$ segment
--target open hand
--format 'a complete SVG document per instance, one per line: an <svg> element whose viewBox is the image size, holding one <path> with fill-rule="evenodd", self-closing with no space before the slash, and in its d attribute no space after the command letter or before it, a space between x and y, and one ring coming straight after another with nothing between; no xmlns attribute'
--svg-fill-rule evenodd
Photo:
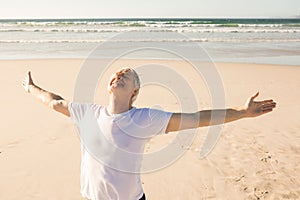
<svg viewBox="0 0 300 200"><path fill-rule="evenodd" d="M29 92L29 87L32 85L34 85L31 75L31 73L32 72L28 71L28 74L27 74L22 82L22 85L25 91L28 92Z"/></svg>
<svg viewBox="0 0 300 200"><path fill-rule="evenodd" d="M258 91L255 95L249 98L245 106L245 107L247 114L248 117L256 117L261 115L267 113L271 112L276 106L276 101L275 103L272 99L260 101L254 101L254 100L259 94L259 92Z"/></svg>

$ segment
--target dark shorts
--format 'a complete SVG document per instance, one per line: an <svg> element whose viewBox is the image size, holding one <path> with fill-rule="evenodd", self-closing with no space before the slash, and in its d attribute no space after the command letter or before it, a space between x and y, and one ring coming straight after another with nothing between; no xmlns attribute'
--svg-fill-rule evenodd
<svg viewBox="0 0 300 200"><path fill-rule="evenodd" d="M138 200L146 200L146 197L144 193L143 196Z"/></svg>

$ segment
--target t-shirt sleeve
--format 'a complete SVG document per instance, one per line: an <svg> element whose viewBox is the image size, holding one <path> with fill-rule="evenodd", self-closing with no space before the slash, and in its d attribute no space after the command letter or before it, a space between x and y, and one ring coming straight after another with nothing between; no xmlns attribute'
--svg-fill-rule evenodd
<svg viewBox="0 0 300 200"><path fill-rule="evenodd" d="M153 109L149 108L144 110L144 114L148 115L148 122L150 122L148 128L147 126L148 131L152 132L152 134L157 135L166 133L166 130L169 123L169 121L173 113L164 111L163 110Z"/></svg>
<svg viewBox="0 0 300 200"><path fill-rule="evenodd" d="M78 124L84 117L87 111L91 106L93 104L85 103L80 103L70 102L68 105L68 109L70 113L70 118L73 123Z"/></svg>

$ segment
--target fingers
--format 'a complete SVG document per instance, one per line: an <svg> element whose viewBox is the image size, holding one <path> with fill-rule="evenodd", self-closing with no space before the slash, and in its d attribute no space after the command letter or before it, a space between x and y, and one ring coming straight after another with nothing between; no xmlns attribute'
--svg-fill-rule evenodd
<svg viewBox="0 0 300 200"><path fill-rule="evenodd" d="M25 86L26 85L26 81L24 79L22 82L22 86Z"/></svg>
<svg viewBox="0 0 300 200"><path fill-rule="evenodd" d="M26 92L30 92L28 90L28 83L27 76L22 82L22 86Z"/></svg>
<svg viewBox="0 0 300 200"><path fill-rule="evenodd" d="M22 82L22 86L26 92L29 92L29 84L33 83L32 82L31 76L31 72L29 71L28 71L26 76L25 77Z"/></svg>
<svg viewBox="0 0 300 200"><path fill-rule="evenodd" d="M262 107L263 112L265 110L267 110L273 109L277 106L275 105L269 105L271 106L266 106Z"/></svg>
<svg viewBox="0 0 300 200"><path fill-rule="evenodd" d="M259 102L261 107L275 107L276 106L276 102L273 102L273 99L272 101L264 102Z"/></svg>
<svg viewBox="0 0 300 200"><path fill-rule="evenodd" d="M260 109L261 109L262 112L265 113L272 111L276 106L276 103L275 102L271 102L271 103L262 104Z"/></svg>
<svg viewBox="0 0 300 200"><path fill-rule="evenodd" d="M28 78L26 77L25 77L22 82L22 85L25 86L28 82Z"/></svg>
<svg viewBox="0 0 300 200"><path fill-rule="evenodd" d="M262 101L260 102L264 104L266 103L270 103L273 102L273 99L271 99Z"/></svg>
<svg viewBox="0 0 300 200"><path fill-rule="evenodd" d="M269 109L261 111L263 112L263 114L269 113L270 112L274 110L272 109Z"/></svg>

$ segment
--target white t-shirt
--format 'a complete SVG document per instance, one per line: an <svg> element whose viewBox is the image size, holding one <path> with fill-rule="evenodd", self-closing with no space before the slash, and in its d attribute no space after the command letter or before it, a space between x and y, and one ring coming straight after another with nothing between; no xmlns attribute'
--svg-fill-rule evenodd
<svg viewBox="0 0 300 200"><path fill-rule="evenodd" d="M72 120L78 128L81 141L81 150L82 154L81 167L81 193L83 197L94 200L137 200L142 197L143 191L139 172L145 145L151 137L160 134L165 133L168 123L172 113L154 109L146 108L133 108L123 113L110 115L107 111L106 107L94 104L84 104L71 102L68 106Z"/></svg>

